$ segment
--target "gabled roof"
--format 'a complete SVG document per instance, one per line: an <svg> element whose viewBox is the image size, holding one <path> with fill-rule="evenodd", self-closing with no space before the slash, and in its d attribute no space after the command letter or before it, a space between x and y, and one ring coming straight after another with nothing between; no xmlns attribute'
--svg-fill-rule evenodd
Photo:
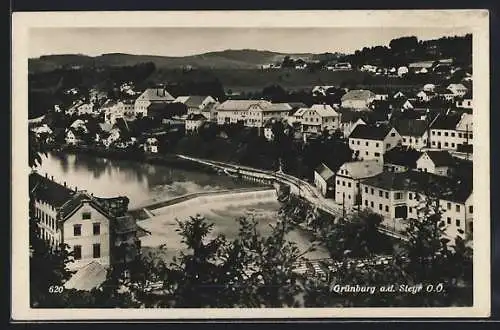
<svg viewBox="0 0 500 330"><path fill-rule="evenodd" d="M326 181L328 181L335 177L335 173L323 163L322 163L314 170Z"/></svg>
<svg viewBox="0 0 500 330"><path fill-rule="evenodd" d="M415 119L398 119L393 122L394 127L398 132L402 136L406 136L421 137L426 131L428 126L427 121L423 120Z"/></svg>
<svg viewBox="0 0 500 330"><path fill-rule="evenodd" d="M200 107L206 99L210 97L211 96L194 95L190 95L192 96L182 96L178 97L173 101L178 103L182 103L189 107Z"/></svg>
<svg viewBox="0 0 500 330"><path fill-rule="evenodd" d="M292 107L287 103L272 103L269 107L264 110L267 111L288 111L292 110Z"/></svg>
<svg viewBox="0 0 500 330"><path fill-rule="evenodd" d="M303 115L305 111L309 110L309 108L298 108L300 109L296 109L291 115L296 116L294 117L299 117L303 116Z"/></svg>
<svg viewBox="0 0 500 330"><path fill-rule="evenodd" d="M295 110L301 108L306 108L307 106L307 105L301 102L288 102L288 103L292 109L293 110Z"/></svg>
<svg viewBox="0 0 500 330"><path fill-rule="evenodd" d="M163 88L148 88L139 96L137 100L146 100L152 102L166 102L173 101L174 97Z"/></svg>
<svg viewBox="0 0 500 330"><path fill-rule="evenodd" d="M367 100L375 97L375 95L372 91L368 90L364 90L360 89L362 90L351 90L342 96L341 101L352 100Z"/></svg>
<svg viewBox="0 0 500 330"><path fill-rule="evenodd" d="M413 171L400 172L398 173L386 171L379 174L373 177L363 180L363 184L379 188L386 190L418 192L438 197L445 200L463 203L467 200L472 193L472 183L464 180L458 180L425 172Z"/></svg>
<svg viewBox="0 0 500 330"><path fill-rule="evenodd" d="M424 156L426 153L433 162L436 167L449 166L451 166L455 164L455 160L454 159L448 151L443 151L445 150L439 151L433 151L429 150L424 153Z"/></svg>
<svg viewBox="0 0 500 330"><path fill-rule="evenodd" d="M461 116L457 114L449 114L447 115L439 114L436 118L432 123L431 125L431 129L440 129L455 130L461 118Z"/></svg>
<svg viewBox="0 0 500 330"><path fill-rule="evenodd" d="M401 147L397 147L387 151L384 155L384 164L390 164L404 166L411 168L416 168L416 161L420 158L421 154L420 152L414 149L410 148Z"/></svg>
<svg viewBox="0 0 500 330"><path fill-rule="evenodd" d="M323 104L315 104L309 109L315 111L319 116L324 117L336 117L340 115L329 105Z"/></svg>
<svg viewBox="0 0 500 330"><path fill-rule="evenodd" d="M271 106L271 102L263 100L228 100L218 105L217 110L243 111L249 110L248 109L252 106L258 106L262 109L266 108L270 106Z"/></svg>
<svg viewBox="0 0 500 330"><path fill-rule="evenodd" d="M467 87L464 85L460 83L452 83L447 86L448 89L463 89L467 90Z"/></svg>
<svg viewBox="0 0 500 330"><path fill-rule="evenodd" d="M348 171L350 177L354 179L361 179L370 177L378 174L383 171L383 165L375 160L365 160L367 161L362 161L348 162L343 164L341 167Z"/></svg>
<svg viewBox="0 0 500 330"><path fill-rule="evenodd" d="M41 200L55 207L60 207L65 203L74 195L74 191L64 186L53 181L47 177L45 177L33 171L29 176L29 186L30 192L34 193L37 199Z"/></svg>
<svg viewBox="0 0 500 330"><path fill-rule="evenodd" d="M350 135L349 138L356 138L374 140L384 140L389 133L392 128L387 125L357 125L356 127Z"/></svg>

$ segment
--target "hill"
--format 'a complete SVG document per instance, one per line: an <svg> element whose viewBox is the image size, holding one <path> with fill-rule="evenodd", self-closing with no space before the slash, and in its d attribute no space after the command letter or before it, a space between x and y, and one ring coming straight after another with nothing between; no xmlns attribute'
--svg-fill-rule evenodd
<svg viewBox="0 0 500 330"><path fill-rule="evenodd" d="M44 72L62 68L73 67L97 67L120 66L132 66L140 63L153 62L158 69L172 69L190 66L198 68L227 69L252 69L259 68L262 64L274 63L280 61L286 56L294 58L310 59L314 57L314 54L286 54L268 51L264 51L247 49L241 50L229 50L179 57L158 56L146 55L137 55L118 53L105 54L93 57L79 54L55 55L48 55L33 59L29 59L29 70L31 73Z"/></svg>

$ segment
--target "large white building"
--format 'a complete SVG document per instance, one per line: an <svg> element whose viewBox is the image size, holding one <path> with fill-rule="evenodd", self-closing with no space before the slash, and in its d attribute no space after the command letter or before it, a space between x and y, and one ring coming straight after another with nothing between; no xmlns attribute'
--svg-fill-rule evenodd
<svg viewBox="0 0 500 330"><path fill-rule="evenodd" d="M457 236L465 237L466 233L473 233L473 209L472 186L471 182L462 182L442 176L416 171L408 171L399 173L389 172L383 172L371 178L365 179L361 184L361 197L363 207L381 215L384 219L383 225L389 229L401 232L407 227L407 219L418 219L419 210L426 197L431 196L438 201L442 215L440 224L445 230L444 235L453 240Z"/></svg>
<svg viewBox="0 0 500 330"><path fill-rule="evenodd" d="M341 103L343 108L348 108L358 110L367 110L372 101L376 100L376 94L371 91L367 90L351 90L341 97Z"/></svg>
<svg viewBox="0 0 500 330"><path fill-rule="evenodd" d="M431 148L436 149L443 149L452 151L457 149L460 145L473 145L473 122L471 114L463 113L464 114L454 113L455 114L440 115L431 123L430 130L430 134Z"/></svg>
<svg viewBox="0 0 500 330"><path fill-rule="evenodd" d="M144 91L135 101L134 106L134 110L136 117L141 116L145 117L148 115L147 110L150 105L154 103L171 103L176 99L172 95L167 92L165 88L161 87L157 87L155 88L149 88Z"/></svg>
<svg viewBox="0 0 500 330"><path fill-rule="evenodd" d="M426 120L414 119L399 119L394 121L394 127L401 136L402 140L402 146L409 147L418 150L427 147L428 143L428 135L429 125Z"/></svg>
<svg viewBox="0 0 500 330"><path fill-rule="evenodd" d="M350 209L357 205L361 205L361 194L359 189L361 180L377 175L383 171L383 164L375 160L369 160L363 161L348 162L343 164L336 173L335 182L335 201L338 203L343 205L345 209Z"/></svg>
<svg viewBox="0 0 500 330"><path fill-rule="evenodd" d="M249 127L253 127L262 128L268 120L273 119L279 120L284 119L288 119L288 116L292 108L288 103L272 103L265 106L251 107L248 111L245 122L245 126Z"/></svg>
<svg viewBox="0 0 500 330"><path fill-rule="evenodd" d="M302 133L310 135L314 135L321 134L325 130L331 131L335 130L340 129L340 114L336 111L329 105L323 104L316 104L311 107L303 112L302 119Z"/></svg>
<svg viewBox="0 0 500 330"><path fill-rule="evenodd" d="M219 125L230 124L234 124L240 122L246 125L247 121L247 117L249 116L249 112L253 112L256 113L271 106L271 102L263 100L228 100L216 106L217 118L217 122ZM253 119L257 120L256 116L252 116Z"/></svg>
<svg viewBox="0 0 500 330"><path fill-rule="evenodd" d="M402 139L398 132L393 128L387 125L358 125L352 132L349 137L349 148L354 151L354 156L359 160L369 160L374 159L383 164L383 156L385 152L401 144Z"/></svg>
<svg viewBox="0 0 500 330"><path fill-rule="evenodd" d="M416 169L423 172L430 173L443 176L448 176L451 174L451 170L454 164L454 159L448 151L442 150L428 150L422 154L416 162Z"/></svg>
<svg viewBox="0 0 500 330"><path fill-rule="evenodd" d="M74 261L68 265L68 269L78 269L92 262L97 262L106 267L114 264L131 261L138 252L138 242L136 236L137 227L134 219L126 214L129 200L125 197L120 197L108 199L97 198L85 191L72 190L64 184L59 184L48 178L33 172L29 176L30 193L35 203L34 217L38 219L39 235L53 248L57 248L59 244L67 244L74 255Z"/></svg>
<svg viewBox="0 0 500 330"><path fill-rule="evenodd" d="M188 114L194 113L195 114L202 114L205 108L210 104L214 104L218 103L216 99L211 96L189 95L191 96L179 96L172 102L177 103L181 103L186 105Z"/></svg>

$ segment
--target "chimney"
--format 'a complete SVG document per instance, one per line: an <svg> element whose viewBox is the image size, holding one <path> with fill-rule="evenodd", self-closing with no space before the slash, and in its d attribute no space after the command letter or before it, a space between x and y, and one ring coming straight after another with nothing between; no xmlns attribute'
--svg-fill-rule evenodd
<svg viewBox="0 0 500 330"><path fill-rule="evenodd" d="M54 181L54 177L52 176L51 175L51 180Z"/></svg>
<svg viewBox="0 0 500 330"><path fill-rule="evenodd" d="M45 176L45 178L48 178L48 175L46 171Z"/></svg>
<svg viewBox="0 0 500 330"><path fill-rule="evenodd" d="M66 181L63 182L64 187L68 186L66 185Z"/></svg>
<svg viewBox="0 0 500 330"><path fill-rule="evenodd" d="M75 185L74 191L77 192L78 190L76 186Z"/></svg>

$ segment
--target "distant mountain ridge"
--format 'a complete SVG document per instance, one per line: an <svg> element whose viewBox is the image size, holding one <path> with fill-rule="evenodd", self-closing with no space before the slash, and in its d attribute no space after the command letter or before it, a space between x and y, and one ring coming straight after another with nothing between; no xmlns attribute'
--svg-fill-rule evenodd
<svg viewBox="0 0 500 330"><path fill-rule="evenodd" d="M248 69L257 68L262 65L282 61L285 56L307 60L314 59L322 54L302 53L304 54L288 54L270 51L247 49L240 50L229 50L210 52L202 54L178 57L153 55L137 55L121 53L110 53L97 56L91 56L79 54L45 55L38 58L29 59L29 72L35 72L50 71L58 68L72 66L92 67L109 66L130 66L142 63L150 62L154 63L157 68L180 68L188 66L204 68L227 69Z"/></svg>

